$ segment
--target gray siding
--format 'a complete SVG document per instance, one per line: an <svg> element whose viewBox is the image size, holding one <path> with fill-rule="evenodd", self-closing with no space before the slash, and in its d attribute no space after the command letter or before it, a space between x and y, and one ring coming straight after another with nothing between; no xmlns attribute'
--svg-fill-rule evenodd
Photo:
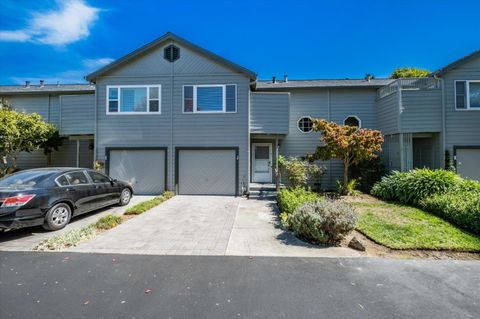
<svg viewBox="0 0 480 319"><path fill-rule="evenodd" d="M399 104L398 91L391 94L376 101L376 108L378 123L378 127L382 132L384 134L393 134L399 132L399 118L398 120L399 112Z"/></svg>
<svg viewBox="0 0 480 319"><path fill-rule="evenodd" d="M313 132L309 133L304 133L298 130L297 124L299 117L308 116L330 120L342 124L344 119L350 115L357 115L362 121L362 126L368 128L377 128L377 121L375 111L375 99L376 93L375 89L321 89L292 89L291 92L289 134L281 141L280 154L284 156L293 156L298 157L305 156L314 152L319 143L320 133ZM339 160L328 161L323 163L327 169L327 173L322 177L321 184L322 188L333 189L336 184L336 180L342 178L343 166Z"/></svg>
<svg viewBox="0 0 480 319"><path fill-rule="evenodd" d="M433 90L402 90L402 103L401 128L403 132L440 132L442 128L442 100L441 89L435 89Z"/></svg>
<svg viewBox="0 0 480 319"><path fill-rule="evenodd" d="M290 97L290 93L276 93L256 92L252 92L250 96L251 101L250 114L250 133L273 134L289 134L289 117Z"/></svg>
<svg viewBox="0 0 480 319"><path fill-rule="evenodd" d="M34 95L27 95L5 96L8 100L14 109L22 112L31 113L36 113L41 115L44 120L53 124L58 127L59 123L59 100L58 96L54 95L46 94L36 94Z"/></svg>
<svg viewBox="0 0 480 319"><path fill-rule="evenodd" d="M60 127L60 133L63 135L79 135L94 134L94 108L95 104L94 94L86 94L84 95L68 95L60 96L60 112L61 116Z"/></svg>
<svg viewBox="0 0 480 319"><path fill-rule="evenodd" d="M480 111L473 110L459 111L455 110L454 81L457 80L480 80L480 58L471 61L452 70L443 76L444 84L446 115L446 146L450 151L450 153L453 157L453 146L480 146Z"/></svg>
<svg viewBox="0 0 480 319"><path fill-rule="evenodd" d="M233 72L222 66L203 57L197 56L191 51L180 46L181 50L181 58L173 63L166 62L163 58L162 48L155 50L147 55L128 64L124 67L115 70L107 76L97 80L98 125L96 141L97 147L96 159L105 160L105 147L112 146L147 146L168 147L168 189L174 189L174 148L180 146L212 147L219 146L239 147L239 189L243 186L248 185L248 168L249 150L248 146L249 90L249 80L246 76ZM106 85L120 85L121 84L158 84L162 85L161 114L133 115L106 115ZM183 85L194 84L237 84L237 112L224 114L182 114L183 98Z"/></svg>

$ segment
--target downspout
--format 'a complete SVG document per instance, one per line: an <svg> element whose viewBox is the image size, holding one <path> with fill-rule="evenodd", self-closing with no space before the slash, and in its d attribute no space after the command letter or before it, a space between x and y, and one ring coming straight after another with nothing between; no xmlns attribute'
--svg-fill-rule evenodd
<svg viewBox="0 0 480 319"><path fill-rule="evenodd" d="M397 118L398 123L397 123L399 132L399 136L400 158L400 171L405 171L405 155L404 142L404 138L402 126L402 115L403 111L402 100L401 79L397 79L397 89L398 111L398 120Z"/></svg>
<svg viewBox="0 0 480 319"><path fill-rule="evenodd" d="M95 82L94 101L94 152L94 162L92 163L94 170L95 168L95 162L97 158L97 125L98 127L97 120L98 122L98 117L97 112L98 114L98 108L97 110L98 103L97 99L98 99L96 83ZM105 158L105 162L107 160L109 160Z"/></svg>
<svg viewBox="0 0 480 319"><path fill-rule="evenodd" d="M331 116L331 89L328 89L327 94L328 115L328 121L332 121ZM330 160L328 164L329 168L328 171L329 169L328 175L329 175L328 179L329 181L329 185L331 186L333 185L332 166L332 161ZM324 187L323 187L324 189L326 188Z"/></svg>
<svg viewBox="0 0 480 319"><path fill-rule="evenodd" d="M447 131L446 126L446 114L445 97L445 93L444 80L442 79L437 79L440 81L441 85L442 97L441 95L442 103L442 143L441 158L442 162L440 163L440 167L445 166L445 161L446 141L446 135ZM447 166L443 168L447 169Z"/></svg>
<svg viewBox="0 0 480 319"><path fill-rule="evenodd" d="M177 195L178 193L177 185L175 182L177 176L174 177L174 171L175 173L174 165L177 165L177 163L174 164L174 160L175 153L174 146L174 115L173 117L174 111L174 84L175 62L172 62L171 71L171 82L170 97L171 101L170 110L170 121L171 126L170 130L171 134L169 151L170 155L170 163L165 164L170 166L170 177L169 181L171 185L173 185L174 190ZM166 189L169 189L168 185L165 185ZM171 44L176 44L173 40ZM183 106L183 100L182 102L182 108ZM183 97L183 91L182 94Z"/></svg>

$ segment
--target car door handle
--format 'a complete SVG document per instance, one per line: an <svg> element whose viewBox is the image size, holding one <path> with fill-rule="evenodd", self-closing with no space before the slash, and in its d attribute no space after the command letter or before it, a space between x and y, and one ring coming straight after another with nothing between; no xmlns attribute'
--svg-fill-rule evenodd
<svg viewBox="0 0 480 319"><path fill-rule="evenodd" d="M75 190L74 188L66 188L65 191L67 192L71 192Z"/></svg>

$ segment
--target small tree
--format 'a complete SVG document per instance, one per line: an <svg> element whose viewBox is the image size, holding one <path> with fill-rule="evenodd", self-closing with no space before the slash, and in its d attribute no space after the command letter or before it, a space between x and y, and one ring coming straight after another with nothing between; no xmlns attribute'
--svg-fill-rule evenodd
<svg viewBox="0 0 480 319"><path fill-rule="evenodd" d="M363 160L369 160L377 157L381 150L381 146L384 140L380 131L367 129L360 129L354 126L349 126L341 125L321 119L314 119L313 130L322 133L320 140L323 145L318 146L314 154L309 156L312 161L317 159L324 160L338 159L342 161L344 165L343 180L343 185L342 192L345 193L348 188L349 178L349 168L353 165L360 163Z"/></svg>
<svg viewBox="0 0 480 319"><path fill-rule="evenodd" d="M43 121L40 115L34 113L30 114L15 111L7 107L0 108L0 177L17 170L17 159L20 152L30 152L39 149L45 141L49 139L56 130L53 125Z"/></svg>
<svg viewBox="0 0 480 319"><path fill-rule="evenodd" d="M47 165L49 168L52 164L52 153L59 150L60 146L62 146L63 142L65 139L65 137L61 136L58 129L55 129L55 130L46 141L43 142L40 147L43 151L47 158Z"/></svg>
<svg viewBox="0 0 480 319"><path fill-rule="evenodd" d="M428 70L419 68L411 67L398 67L391 73L390 78L394 79L403 78L415 78L426 77L431 73Z"/></svg>

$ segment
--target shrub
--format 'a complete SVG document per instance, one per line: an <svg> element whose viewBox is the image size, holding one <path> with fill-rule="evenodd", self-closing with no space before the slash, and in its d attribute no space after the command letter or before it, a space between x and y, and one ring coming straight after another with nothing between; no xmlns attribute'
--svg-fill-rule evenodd
<svg viewBox="0 0 480 319"><path fill-rule="evenodd" d="M394 172L392 175L385 177L379 182L375 184L371 191L372 195L388 200L395 200L405 204L411 204L416 205L423 199L435 194L444 194L460 182L461 179L453 172L442 170L416 169L406 173Z"/></svg>
<svg viewBox="0 0 480 319"><path fill-rule="evenodd" d="M111 214L101 218L95 223L95 227L98 229L103 230L107 230L113 228L117 226L122 223L122 219L120 216L112 215Z"/></svg>
<svg viewBox="0 0 480 319"><path fill-rule="evenodd" d="M316 182L318 181L319 177L325 173L325 167L303 160L294 157L286 158L279 156L278 163L283 175L287 178L290 187L306 187L309 181Z"/></svg>
<svg viewBox="0 0 480 319"><path fill-rule="evenodd" d="M433 213L462 227L478 234L480 234L480 192L474 191L453 191L446 194L432 196L425 199L420 203L422 208ZM479 185L480 183L475 183Z"/></svg>
<svg viewBox="0 0 480 319"><path fill-rule="evenodd" d="M135 205L126 210L124 214L127 215L138 215L143 213L158 205L174 196L174 192L166 191L161 195L154 198L150 200L145 201Z"/></svg>
<svg viewBox="0 0 480 319"><path fill-rule="evenodd" d="M303 204L307 202L312 202L318 200L318 195L311 191L300 187L295 188L287 189L282 189L278 192L277 197L277 202L281 213L288 215L292 214L295 210Z"/></svg>
<svg viewBox="0 0 480 319"><path fill-rule="evenodd" d="M355 228L356 218L355 210L353 206L342 201L323 200L321 201L309 202L304 204L293 213L289 218L289 224L295 235L302 238L316 243L337 244L349 233Z"/></svg>
<svg viewBox="0 0 480 319"><path fill-rule="evenodd" d="M90 225L85 227L77 229L72 230L66 233L55 235L43 241L33 248L33 250L41 251L52 250L59 250L70 247L76 246L80 241L88 239L93 237L96 233L96 229L94 225Z"/></svg>
<svg viewBox="0 0 480 319"><path fill-rule="evenodd" d="M338 180L337 179L336 190L339 195L340 194L355 196L359 193L357 189L358 185L358 183L356 179L352 179L347 183L346 190L343 184Z"/></svg>
<svg viewBox="0 0 480 319"><path fill-rule="evenodd" d="M386 173L386 169L382 158L378 156L378 157L368 160L364 160L353 166L351 170L351 178L357 180L358 184L358 189L364 192L369 193L374 184L380 180Z"/></svg>

